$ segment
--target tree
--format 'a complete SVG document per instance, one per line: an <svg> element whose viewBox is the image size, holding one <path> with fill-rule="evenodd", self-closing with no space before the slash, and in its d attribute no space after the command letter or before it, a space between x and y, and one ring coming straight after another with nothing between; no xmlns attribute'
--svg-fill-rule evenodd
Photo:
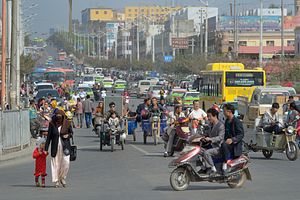
<svg viewBox="0 0 300 200"><path fill-rule="evenodd" d="M271 5L270 3L269 9L281 8L279 6L273 3Z"/></svg>
<svg viewBox="0 0 300 200"><path fill-rule="evenodd" d="M30 73L32 69L33 69L36 64L36 60L33 59L31 55L26 55L22 54L20 57L20 73L21 77L26 74Z"/></svg>

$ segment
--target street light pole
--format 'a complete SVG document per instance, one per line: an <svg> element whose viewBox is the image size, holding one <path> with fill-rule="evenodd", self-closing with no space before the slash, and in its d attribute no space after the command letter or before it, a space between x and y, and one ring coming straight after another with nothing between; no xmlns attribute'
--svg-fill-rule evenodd
<svg viewBox="0 0 300 200"><path fill-rule="evenodd" d="M206 15L205 30L205 58L207 61L208 51L208 2L207 0L205 5L206 7Z"/></svg>
<svg viewBox="0 0 300 200"><path fill-rule="evenodd" d="M284 48L284 7L283 0L281 0L281 60L284 60L284 55L285 57L284 53L285 55Z"/></svg>
<svg viewBox="0 0 300 200"><path fill-rule="evenodd" d="M260 45L259 60L259 66L262 67L262 63L263 51L263 0L260 0Z"/></svg>
<svg viewBox="0 0 300 200"><path fill-rule="evenodd" d="M6 15L6 11L7 7L6 4L6 0L2 0L2 42L1 40L2 46L2 55L1 60L2 74L1 81L2 79L1 86L1 105L3 110L5 109L6 93L6 19L7 21Z"/></svg>

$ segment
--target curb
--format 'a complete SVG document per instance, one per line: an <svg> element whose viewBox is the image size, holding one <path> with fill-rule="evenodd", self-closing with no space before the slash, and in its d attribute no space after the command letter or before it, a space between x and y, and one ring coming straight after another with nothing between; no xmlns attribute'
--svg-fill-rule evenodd
<svg viewBox="0 0 300 200"><path fill-rule="evenodd" d="M31 140L30 145L26 148L22 150L19 151L6 154L0 156L0 166L4 165L9 164L12 162L18 161L21 160L30 160L29 158L31 157L33 150L34 152L35 145L35 141L33 140Z"/></svg>

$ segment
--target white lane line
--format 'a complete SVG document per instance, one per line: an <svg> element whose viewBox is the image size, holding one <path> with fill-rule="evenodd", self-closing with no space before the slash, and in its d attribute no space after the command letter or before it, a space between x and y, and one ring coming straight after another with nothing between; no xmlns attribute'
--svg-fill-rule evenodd
<svg viewBox="0 0 300 200"><path fill-rule="evenodd" d="M146 155L149 155L150 153L136 146L137 145L130 144L130 146L131 146L142 153Z"/></svg>
<svg viewBox="0 0 300 200"><path fill-rule="evenodd" d="M79 146L76 148L80 150L83 149L96 148L100 148L100 143L99 145L85 146Z"/></svg>

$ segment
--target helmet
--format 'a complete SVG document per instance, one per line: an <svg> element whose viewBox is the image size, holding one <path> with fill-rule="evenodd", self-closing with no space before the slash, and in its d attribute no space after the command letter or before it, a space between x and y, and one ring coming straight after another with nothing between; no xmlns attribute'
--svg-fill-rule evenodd
<svg viewBox="0 0 300 200"><path fill-rule="evenodd" d="M212 109L214 109L220 113L220 109L218 105L217 104L213 104Z"/></svg>
<svg viewBox="0 0 300 200"><path fill-rule="evenodd" d="M68 111L64 114L66 114L68 120L71 120L73 116L73 114L69 111Z"/></svg>

